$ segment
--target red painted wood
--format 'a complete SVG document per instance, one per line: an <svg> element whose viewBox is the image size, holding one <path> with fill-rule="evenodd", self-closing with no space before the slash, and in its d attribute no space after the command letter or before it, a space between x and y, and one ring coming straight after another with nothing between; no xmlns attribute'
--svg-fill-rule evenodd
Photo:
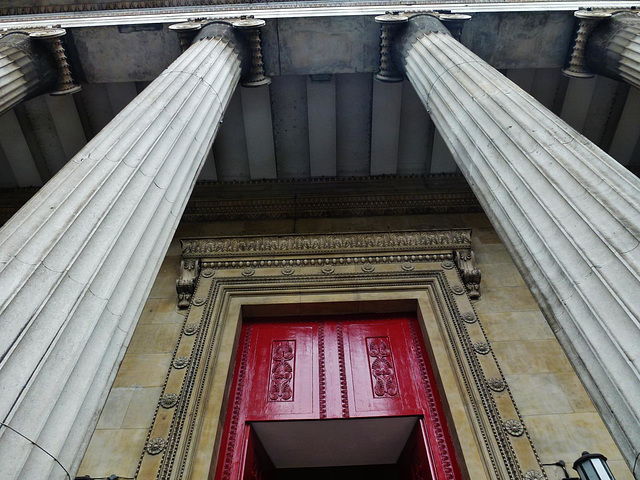
<svg viewBox="0 0 640 480"><path fill-rule="evenodd" d="M215 479L220 480L242 479L242 466L254 445L247 422L255 421L415 415L421 417L419 438L432 480L458 480L460 475L435 380L415 316L404 314L359 315L289 318L275 322L273 318L253 319L243 326L228 410Z"/></svg>
<svg viewBox="0 0 640 480"><path fill-rule="evenodd" d="M244 460L242 463L242 470L240 473L241 480L272 480L275 475L275 469L258 437L251 428L250 424L245 425L245 437L246 439L244 453Z"/></svg>
<svg viewBox="0 0 640 480"><path fill-rule="evenodd" d="M402 452L398 461L401 474L401 480L429 480L437 478L438 474L428 449L428 441L424 419L421 419L416 425L411 434Z"/></svg>
<svg viewBox="0 0 640 480"><path fill-rule="evenodd" d="M248 391L245 406L247 413L247 420L258 420L301 419L318 418L318 407L317 388L318 378L317 323L296 321L278 323L254 322L249 364L251 368L247 380Z"/></svg>

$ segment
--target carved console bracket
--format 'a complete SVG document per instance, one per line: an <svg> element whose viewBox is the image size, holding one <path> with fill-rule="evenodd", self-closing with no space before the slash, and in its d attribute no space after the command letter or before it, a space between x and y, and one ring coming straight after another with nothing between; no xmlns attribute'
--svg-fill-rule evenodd
<svg viewBox="0 0 640 480"><path fill-rule="evenodd" d="M599 11L588 11L580 10L573 13L578 20L579 24L575 38L570 48L570 53L568 58L567 67L562 70L563 74L569 77L578 78L590 78L594 76L587 65L585 53L587 42L591 34L597 25L603 20L612 17L611 12Z"/></svg>
<svg viewBox="0 0 640 480"><path fill-rule="evenodd" d="M178 34L181 50L183 53L191 46L192 42L200 30L207 25L211 23L221 23L232 27L239 32L241 38L244 43L244 47L248 60L243 67L243 75L241 79L241 85L245 87L257 87L271 84L271 79L265 75L265 71L262 52L261 33L261 28L267 23L263 20L254 18L251 16L241 16L240 18L232 19L199 19L172 25L168 28Z"/></svg>
<svg viewBox="0 0 640 480"><path fill-rule="evenodd" d="M66 29L57 28L55 29L38 30L29 33L30 38L43 43L49 50L52 54L55 60L58 73L58 82L56 90L49 93L52 95L65 95L79 92L82 88L74 80L71 68L68 62L62 37L66 34Z"/></svg>
<svg viewBox="0 0 640 480"><path fill-rule="evenodd" d="M403 81L404 76L400 70L398 70L392 57L392 41L399 26L408 22L409 17L398 12L387 12L386 14L375 17L375 21L381 24L380 62L379 71L374 77L381 81L391 83Z"/></svg>
<svg viewBox="0 0 640 480"><path fill-rule="evenodd" d="M474 253L469 249L455 250L455 262L457 267L460 272L462 279L471 300L476 300L480 298L481 292L480 290L481 274L480 270L476 266Z"/></svg>
<svg viewBox="0 0 640 480"><path fill-rule="evenodd" d="M184 309L188 308L196 286L196 282L200 272L200 259L184 258L181 261L181 276L176 279L176 288L178 296L178 309Z"/></svg>

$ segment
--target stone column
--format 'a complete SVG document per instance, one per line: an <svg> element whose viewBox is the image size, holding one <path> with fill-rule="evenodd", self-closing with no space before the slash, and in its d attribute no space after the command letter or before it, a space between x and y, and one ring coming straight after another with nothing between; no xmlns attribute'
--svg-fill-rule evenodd
<svg viewBox="0 0 640 480"><path fill-rule="evenodd" d="M62 479L75 473L130 337L198 175L240 76L240 58L230 26L212 25L204 28L194 43L33 197L0 231L0 421L9 426L0 426L0 472L3 479Z"/></svg>
<svg viewBox="0 0 640 480"><path fill-rule="evenodd" d="M458 164L516 263L628 459L640 450L640 209L640 180L524 92L505 77L454 39L436 18L421 15L410 20L399 36L394 51Z"/></svg>
<svg viewBox="0 0 640 480"><path fill-rule="evenodd" d="M586 61L591 71L619 80L625 81L635 87L640 89L640 15L636 12L620 12L612 15L610 19L600 22L588 39L586 47Z"/></svg>
<svg viewBox="0 0 640 480"><path fill-rule="evenodd" d="M0 39L0 115L25 100L53 90L57 83L57 77L56 64L52 55L43 44L33 40L26 34L16 32L7 34Z"/></svg>

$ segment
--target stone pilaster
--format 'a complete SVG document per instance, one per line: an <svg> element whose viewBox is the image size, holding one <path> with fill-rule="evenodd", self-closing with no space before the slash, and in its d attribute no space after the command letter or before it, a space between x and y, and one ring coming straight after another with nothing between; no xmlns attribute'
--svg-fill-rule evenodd
<svg viewBox="0 0 640 480"><path fill-rule="evenodd" d="M406 75L418 93L459 166L512 256L578 371L627 458L640 450L640 297L640 180L489 65L455 40L437 19L422 15L411 21L398 37L396 58L403 58Z"/></svg>
<svg viewBox="0 0 640 480"><path fill-rule="evenodd" d="M588 39L586 50L586 61L591 71L616 79L625 81L635 87L640 89L640 15L636 12L618 12L612 15L611 19L601 22Z"/></svg>
<svg viewBox="0 0 640 480"><path fill-rule="evenodd" d="M56 86L57 80L56 64L46 47L30 39L28 34L16 32L4 35L0 40L0 115L25 100L53 90Z"/></svg>
<svg viewBox="0 0 640 480"><path fill-rule="evenodd" d="M230 27L213 25L203 28L193 45L156 79L22 208L0 232L0 420L11 428L0 426L0 469L3 479L62 479L68 476L60 465L74 474L141 310L240 76L240 58Z"/></svg>

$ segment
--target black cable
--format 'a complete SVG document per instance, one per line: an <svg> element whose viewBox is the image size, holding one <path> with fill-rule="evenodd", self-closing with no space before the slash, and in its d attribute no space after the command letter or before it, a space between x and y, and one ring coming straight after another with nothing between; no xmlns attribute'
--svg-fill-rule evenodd
<svg viewBox="0 0 640 480"><path fill-rule="evenodd" d="M638 452L635 458L633 467L632 472L633 477L636 479L637 479L635 471L636 469L637 463L638 465L638 460L640 456L640 452Z"/></svg>
<svg viewBox="0 0 640 480"><path fill-rule="evenodd" d="M69 480L72 478L68 470L61 464L59 460L42 447L15 429L4 422L0 422L0 426L3 426L14 432L31 443L31 444L35 446L41 450L47 455L51 457L65 472Z"/></svg>

